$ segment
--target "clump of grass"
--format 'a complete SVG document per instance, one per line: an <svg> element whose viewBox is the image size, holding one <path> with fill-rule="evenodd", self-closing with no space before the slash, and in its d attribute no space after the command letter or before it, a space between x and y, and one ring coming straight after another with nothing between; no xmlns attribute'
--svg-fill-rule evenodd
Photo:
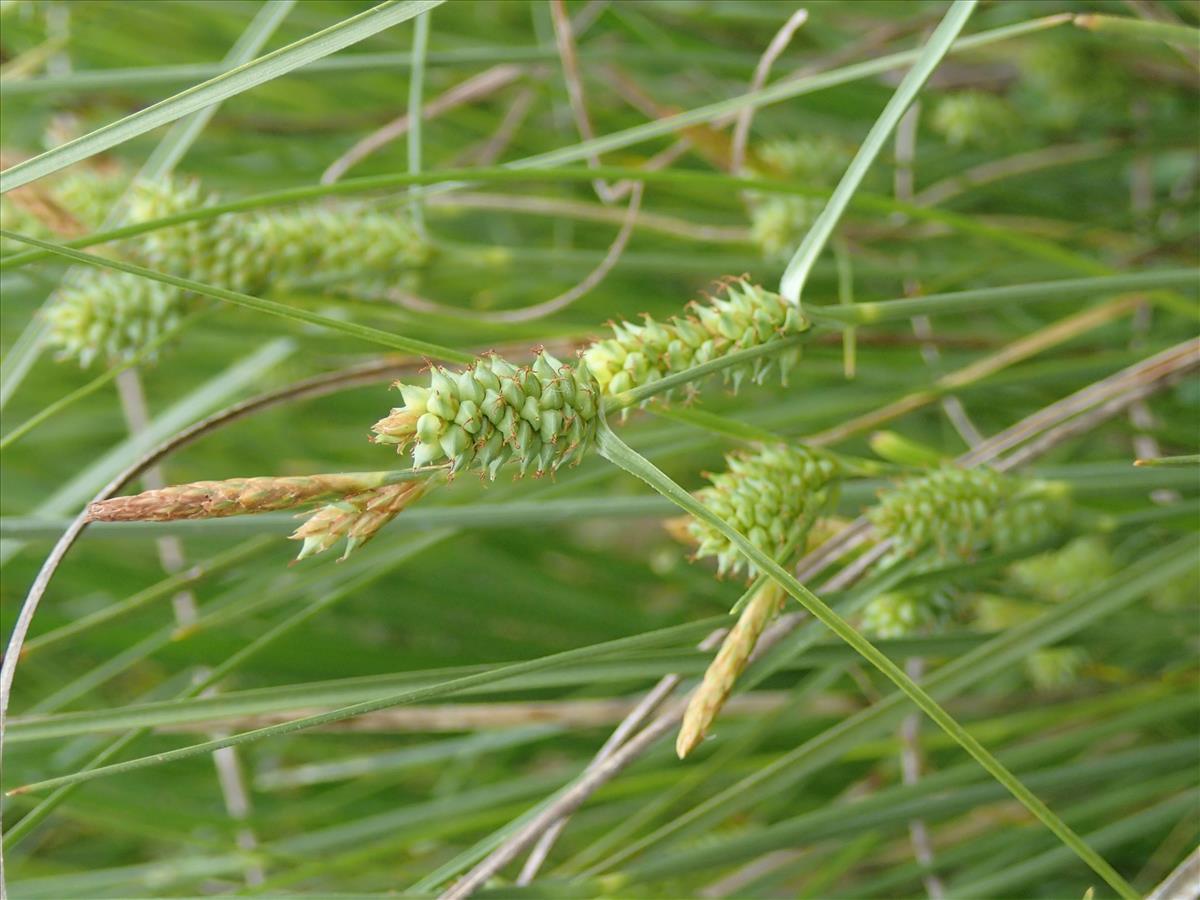
<svg viewBox="0 0 1200 900"><path fill-rule="evenodd" d="M14 896L387 893L463 897L485 887L561 896L990 896L1149 895L1187 855L1194 802L1195 478L1195 312L1194 12L1178 4L1078 18L1036 5L815 4L808 24L754 4L389 4L370 10L341 2L196 9L189 4L0 4L6 135L28 159L3 175L4 415L24 424L5 433L2 619L16 624L0 673L4 725L5 873ZM39 364L42 349L88 363L142 363L170 334L182 336L142 379ZM327 476L372 465L364 433L397 378L402 400L372 434L413 468ZM689 569L652 519L670 516L670 501L689 512L669 529L737 585ZM344 545L342 564L284 567L278 535L292 532L303 558ZM748 168L721 128L756 107ZM481 491L464 473L556 476ZM121 433L111 382L148 413ZM838 349L846 332L858 340L857 379L845 381ZM684 310L679 303L719 273L749 270ZM938 406L950 390L975 427L955 431ZM1046 826L1013 830L1006 790ZM20 235L87 247L88 257L21 243ZM110 209L136 170L154 175L130 190L127 214ZM88 523L63 520L109 482ZM118 242L96 232L132 220L139 232ZM917 730L910 700L942 730ZM886 423L894 439L868 443L865 432ZM194 98L231 101L183 115ZM670 694L699 677L687 705ZM66 533L38 570L45 540ZM860 464L871 447L893 465Z"/></svg>

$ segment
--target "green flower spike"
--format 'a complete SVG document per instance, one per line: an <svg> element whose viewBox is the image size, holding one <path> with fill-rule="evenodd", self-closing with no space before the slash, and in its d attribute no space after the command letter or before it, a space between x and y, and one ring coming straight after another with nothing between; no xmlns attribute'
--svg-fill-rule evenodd
<svg viewBox="0 0 1200 900"><path fill-rule="evenodd" d="M929 630L943 624L948 620L952 607L952 597L943 591L924 591L920 592L897 591L882 593L873 598L863 610L861 621L862 630L873 636L886 639L900 637Z"/></svg>
<svg viewBox="0 0 1200 900"><path fill-rule="evenodd" d="M150 269L253 295L287 288L307 279L329 280L387 274L397 269L412 269L429 261L431 249L405 217L348 207L259 212L251 215L227 214L146 233L130 258ZM175 288L122 273L91 270L58 296L48 314L51 341L64 356L77 358L85 367L98 357L110 361L126 360L179 322L189 296ZM217 197L204 193L196 180L171 179L134 185L128 218L133 222L147 221L210 206Z"/></svg>
<svg viewBox="0 0 1200 900"><path fill-rule="evenodd" d="M810 326L797 307L777 295L738 277L721 283L722 295L707 304L690 303L690 315L673 317L661 323L645 314L643 325L624 321L612 324L614 337L596 341L583 352L583 359L606 396L614 396L741 350L753 348L806 331ZM784 381L789 370L799 359L799 348L793 348L768 358L760 358L748 365L727 370L726 376L736 390L748 373L759 384L776 364Z"/></svg>
<svg viewBox="0 0 1200 900"><path fill-rule="evenodd" d="M148 267L246 293L257 293L313 277L326 279L416 267L428 262L432 250L406 217L352 207L310 208L260 212L249 216L231 214L148 233L141 252ZM130 216L135 221L146 221L214 204L216 196L203 194L198 181L160 181L137 186Z"/></svg>
<svg viewBox="0 0 1200 900"><path fill-rule="evenodd" d="M74 167L64 174L0 196L0 221L5 229L45 240L57 241L68 237L99 230L109 210L117 201L126 185L126 179L110 167L100 168L85 165ZM0 242L0 252L18 253L29 249L27 245L5 239Z"/></svg>
<svg viewBox="0 0 1200 900"><path fill-rule="evenodd" d="M931 118L931 128L943 136L947 143L954 147L989 147L1004 143L1016 133L1019 123L1015 110L1004 98L981 91L960 91L943 97L938 103Z"/></svg>
<svg viewBox="0 0 1200 900"><path fill-rule="evenodd" d="M893 558L909 557L930 546L942 556L970 557L987 547L999 553L1035 544L1058 532L1071 512L1067 487L1062 483L1011 477L989 469L963 469L948 467L903 482L882 495L880 501L867 515L882 537L894 542Z"/></svg>
<svg viewBox="0 0 1200 900"><path fill-rule="evenodd" d="M792 179L810 188L832 188L847 167L851 157L846 145L825 135L805 138L767 142L757 149L755 163L749 167L749 174ZM747 197L751 220L752 238L767 258L788 258L825 205L824 197L771 194L749 192Z"/></svg>
<svg viewBox="0 0 1200 900"><path fill-rule="evenodd" d="M120 272L88 270L62 291L46 313L51 343L58 348L60 358L75 358L85 368L98 358L111 362L127 360L137 355L140 350L177 326L184 312L180 292L172 286Z"/></svg>
<svg viewBox="0 0 1200 900"><path fill-rule="evenodd" d="M747 537L755 546L777 558L788 546L796 546L831 500L841 468L833 457L812 449L787 445L777 445L727 456L727 471L708 476L712 484L694 494L699 501ZM669 526L676 536L696 546L696 558L717 557L719 575L747 571L751 577L758 572L726 538L710 526L691 517L680 517Z"/></svg>
<svg viewBox="0 0 1200 900"><path fill-rule="evenodd" d="M494 480L500 468L511 460L517 463L521 477L531 471L538 476L580 460L594 439L600 413L598 389L585 364L566 365L542 350L530 366L518 367L494 354L484 355L466 369L455 373L437 366L431 370L429 387L397 383L405 404L374 425L376 443L395 444L401 453L411 447L414 468L450 461L452 473L472 467Z"/></svg>

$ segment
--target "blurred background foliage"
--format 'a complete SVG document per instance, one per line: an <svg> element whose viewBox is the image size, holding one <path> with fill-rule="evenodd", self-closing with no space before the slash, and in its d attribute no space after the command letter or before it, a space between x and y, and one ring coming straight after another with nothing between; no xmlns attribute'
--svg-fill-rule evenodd
<svg viewBox="0 0 1200 900"><path fill-rule="evenodd" d="M258 652L219 686L259 715L292 716L454 676L461 668L525 660L725 614L744 586L717 580L660 526L673 508L596 456L553 479L484 485L464 474L341 565L323 556L289 567L286 514L175 527L191 563L237 554L231 565L195 586L200 622L176 630L168 597L29 653L20 664L3 771L6 788L71 772L127 724L122 710L177 694L198 667L216 666L298 610L350 584L348 595ZM85 784L5 857L13 897L188 896L204 893L428 893L452 879L434 874L574 777L621 717L595 701L635 699L663 673L700 674L709 656L693 649L704 631L430 703L484 705L440 724L383 716L366 730L311 730L237 748L251 809L240 823L229 816L207 755ZM860 300L1195 264L1197 259L1197 48L1088 30L1066 23L946 59L922 95L912 157L915 203L949 215L915 219L889 210L899 166L890 146L868 177L836 236ZM609 865L602 861L874 702L890 688L827 640L782 666L742 698L773 705L733 707L693 758L680 764L664 740L586 804L567 828L533 887L489 889L544 896L911 896L927 891L907 836L910 816L927 817L938 873L950 895L1070 897L1102 884L932 727L920 734L926 773L960 772L959 782L922 790L903 808L895 726L846 744L810 776L691 833L654 839ZM773 288L788 257L756 245L748 206L730 180L730 130L698 126L671 171L696 176L646 182L642 221L608 277L565 310L536 322L494 323L478 314L538 304L572 287L601 261L622 220L622 204L601 205L586 181L529 176L427 197L424 218L438 255L411 290L444 308L429 313L380 286L289 290L275 299L470 352L546 345L569 353L612 317L672 314L723 275L746 272ZM1030 759L1014 768L1085 837L1135 823L1093 843L1140 890L1150 890L1195 846L1197 580L1194 566L1069 639L1084 654L1064 678L1034 679L1022 658L950 699L947 707L991 748ZM16 2L0 6L4 153L19 159L89 131L209 77L260 8L257 2ZM224 102L177 168L229 199L311 184L353 144L405 112L413 26L409 23ZM570 2L589 119L600 136L746 92L759 56L796 6L771 0L603 2ZM426 100L495 65L517 66L509 84L425 121L419 137L427 171L512 161L578 143L546 2L446 3L431 14ZM735 396L713 380L687 410L715 414L799 440L881 407L1104 298L1011 306L934 319L939 361L927 366L908 322L859 329L856 377L845 379L840 339L813 340L788 385L746 386ZM1098 515L1149 514L1102 537L1111 568L1095 591L1196 526L1196 468L1132 469L1136 439L1151 437L1164 456L1196 451L1200 385L1193 374L1153 396L1148 423L1120 415L1038 457L1031 471L1075 484L1079 505ZM380 356L363 342L222 304L141 370L150 414L189 422L236 400ZM366 440L369 426L399 400L379 381L262 410L169 455L168 481L390 468L396 458ZM3 451L2 537L23 543L2 569L3 633L62 525L92 493L49 513L45 502L76 478L100 488L104 458L132 460L119 398L109 385L52 417ZM1195 334L1195 296L1186 295L1090 329L956 392L980 432L991 435L1084 386ZM772 80L833 69L917 46L946 9L944 3L809 2L809 18L776 63ZM31 633L33 640L162 582L153 526L93 527L59 569ZM757 152L771 142L821 137L848 160L893 92L896 72L821 89L758 110L751 134L752 168L827 193L830 182L773 167ZM637 412L621 428L622 437L692 491L738 442L703 420ZM982 4L967 27L972 33L1063 12L1145 16L1196 27L1196 2L1007 2ZM44 353L4 409L5 433L97 375ZM12 348L63 272L55 261L2 271L3 348ZM878 643L896 658L920 655L933 668L981 643L980 628L959 626ZM369 8L368 3L303 0L287 14L265 47L273 50ZM968 449L935 402L886 426L949 459ZM198 741L214 727L199 705L186 704L126 753L136 757ZM229 391L215 392L214 379L285 334L293 342ZM136 170L162 136L160 128L86 163ZM404 172L410 161L402 138L363 159L348 177ZM808 303L836 303L839 264L827 251L805 291ZM608 166L639 167L675 142L670 135L603 154ZM70 733L21 736L36 714L95 714ZM841 514L857 516L885 482L861 478L841 494ZM458 533L438 531L441 507L484 504ZM1014 597L1012 580L989 571L972 576L972 591ZM405 214L404 190L369 194L373 207ZM867 429L836 444L843 453L872 457ZM812 814L812 829L775 839L779 823ZM22 796L5 801L9 826L34 804ZM512 109L525 110L501 146L495 136ZM1159 491L1181 513L1162 517ZM269 721L238 718L230 731Z"/></svg>

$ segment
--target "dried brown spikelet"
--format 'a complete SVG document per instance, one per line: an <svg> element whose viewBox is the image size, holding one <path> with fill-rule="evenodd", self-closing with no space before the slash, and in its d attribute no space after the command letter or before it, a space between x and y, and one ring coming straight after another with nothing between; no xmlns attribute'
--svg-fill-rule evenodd
<svg viewBox="0 0 1200 900"><path fill-rule="evenodd" d="M117 497L91 504L88 511L89 521L161 521L214 518L288 509L304 503L358 492L380 485L386 480L388 473L375 472L284 477L266 476L190 483L146 491L136 495Z"/></svg>
<svg viewBox="0 0 1200 900"><path fill-rule="evenodd" d="M348 541L341 560L374 537L377 532L408 506L424 496L438 482L436 478L420 481L409 481L385 485L348 496L337 502L323 506L314 512L289 538L304 541L297 560L326 551L344 537Z"/></svg>

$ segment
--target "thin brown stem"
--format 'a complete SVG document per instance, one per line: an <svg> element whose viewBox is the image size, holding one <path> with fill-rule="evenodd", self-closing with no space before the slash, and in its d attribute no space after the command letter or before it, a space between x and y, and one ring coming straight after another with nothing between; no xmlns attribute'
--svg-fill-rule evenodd
<svg viewBox="0 0 1200 900"><path fill-rule="evenodd" d="M1101 140L1087 143L1055 146L1019 153L1009 157L984 163L930 185L912 197L912 202L921 206L936 206L973 188L1052 167L1068 165L1106 157L1121 145L1115 140Z"/></svg>
<svg viewBox="0 0 1200 900"><path fill-rule="evenodd" d="M422 121L429 121L450 110L497 92L527 74L526 67L510 64L501 64L490 68L456 85L424 105L421 117ZM410 115L406 112L360 140L329 166L321 176L320 184L330 184L336 182L352 168L385 146L407 134L412 124Z"/></svg>
<svg viewBox="0 0 1200 900"><path fill-rule="evenodd" d="M643 189L639 181L630 199L621 229L601 261L586 277L566 291L554 297L531 306L496 312L466 311L455 307L447 307L414 295L403 293L395 294L400 304L415 311L458 316L495 323L508 324L531 321L549 316L566 308L587 294L603 281L619 261L636 225Z"/></svg>
<svg viewBox="0 0 1200 900"><path fill-rule="evenodd" d="M570 106L580 138L585 142L593 140L595 136L589 117L579 68L572 23L567 13L564 0L550 0L550 9L557 47ZM612 201L611 188L602 179L592 182L597 195L605 204ZM601 164L598 155L590 154L585 161L590 168L596 168Z"/></svg>
<svg viewBox="0 0 1200 900"><path fill-rule="evenodd" d="M483 209L557 217L567 217L582 221L600 222L620 225L628 218L627 211L589 202L547 197L468 192L453 193L429 197L427 206L469 209ZM749 230L744 227L697 224L689 220L642 211L638 215L637 228L692 240L717 243L748 243L750 238Z"/></svg>
<svg viewBox="0 0 1200 900"><path fill-rule="evenodd" d="M933 403L946 393L973 384L1014 364L1104 325L1132 311L1138 303L1138 297L1128 296L1115 299L1092 309L1069 316L1016 341L985 357L937 379L932 387L909 394L885 406L806 438L807 443L822 446L837 444L855 435L880 426Z"/></svg>
<svg viewBox="0 0 1200 900"><path fill-rule="evenodd" d="M525 87L515 97L494 131L481 145L468 151L454 161L452 165L464 167L471 164L482 167L494 165L510 144L531 110L537 95L533 87ZM435 194L426 199L432 199Z"/></svg>
<svg viewBox="0 0 1200 900"><path fill-rule="evenodd" d="M803 7L794 11L772 38L756 65L749 89L750 92L758 91L764 86L774 63L790 43L795 33L808 19L808 11ZM749 105L738 112L733 131L730 165L730 170L735 173L741 171L744 163L747 143L756 107Z"/></svg>

